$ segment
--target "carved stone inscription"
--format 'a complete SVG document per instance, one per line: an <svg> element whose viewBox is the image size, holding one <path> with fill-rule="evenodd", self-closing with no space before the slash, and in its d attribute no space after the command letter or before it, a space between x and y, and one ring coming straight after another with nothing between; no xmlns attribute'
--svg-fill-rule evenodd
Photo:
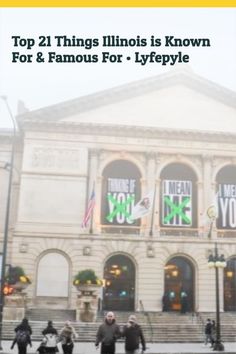
<svg viewBox="0 0 236 354"><path fill-rule="evenodd" d="M31 166L35 168L56 169L67 169L71 170L78 169L79 165L80 158L79 157L79 151L77 150L69 150L50 148L47 149L43 148L34 148L33 152L32 153L32 162Z"/></svg>

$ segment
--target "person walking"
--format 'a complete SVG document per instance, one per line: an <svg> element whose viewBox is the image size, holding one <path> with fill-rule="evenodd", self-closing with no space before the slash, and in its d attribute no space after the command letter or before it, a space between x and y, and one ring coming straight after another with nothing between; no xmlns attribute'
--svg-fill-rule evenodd
<svg viewBox="0 0 236 354"><path fill-rule="evenodd" d="M180 293L180 299L181 307L181 311L179 311L183 314L185 314L187 312L188 302L188 297L187 293L183 288Z"/></svg>
<svg viewBox="0 0 236 354"><path fill-rule="evenodd" d="M169 311L170 307L170 302L168 292L165 292L162 298L162 311L165 312Z"/></svg>
<svg viewBox="0 0 236 354"><path fill-rule="evenodd" d="M215 347L214 346L216 339L216 327L215 320L212 320L211 325L211 347Z"/></svg>
<svg viewBox="0 0 236 354"><path fill-rule="evenodd" d="M78 336L74 328L71 324L70 321L66 321L64 326L61 331L60 334L59 338L62 344L62 346L63 354L72 354L74 346L74 338L75 340Z"/></svg>
<svg viewBox="0 0 236 354"><path fill-rule="evenodd" d="M115 317L113 312L108 312L105 318L104 323L99 326L96 336L95 346L98 348L100 342L101 344L101 354L115 354L115 343L117 339L121 337L120 327L116 324Z"/></svg>
<svg viewBox="0 0 236 354"><path fill-rule="evenodd" d="M146 351L146 345L144 336L140 325L138 325L136 317L137 316L131 315L128 320L127 324L125 325L121 336L125 338L125 353L128 354L138 354L139 352L139 348L140 342L141 340L142 347L142 351Z"/></svg>
<svg viewBox="0 0 236 354"><path fill-rule="evenodd" d="M31 339L32 331L27 318L24 318L20 324L15 328L15 331L16 335L14 340L11 346L11 349L13 349L15 344L17 344L18 348L18 354L26 354L27 352L27 348L28 344L32 347Z"/></svg>
<svg viewBox="0 0 236 354"><path fill-rule="evenodd" d="M46 354L51 353L53 354L59 351L57 347L58 332L57 331L53 326L53 322L49 320L47 326L42 332L42 333L44 336L42 342L37 350L39 353L40 354Z"/></svg>
<svg viewBox="0 0 236 354"><path fill-rule="evenodd" d="M211 319L208 318L205 325L205 336L204 345L206 346L208 342L211 343L212 336L211 338L212 330L212 326Z"/></svg>

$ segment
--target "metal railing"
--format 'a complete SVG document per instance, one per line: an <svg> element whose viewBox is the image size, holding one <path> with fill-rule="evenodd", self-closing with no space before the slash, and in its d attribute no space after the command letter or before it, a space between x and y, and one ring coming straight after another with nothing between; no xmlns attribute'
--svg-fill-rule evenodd
<svg viewBox="0 0 236 354"><path fill-rule="evenodd" d="M144 314L147 320L147 323L149 327L150 331L150 342L153 343L153 328L150 316L148 312L146 310L145 312L144 306L142 300L139 301L140 304L140 308L141 310Z"/></svg>

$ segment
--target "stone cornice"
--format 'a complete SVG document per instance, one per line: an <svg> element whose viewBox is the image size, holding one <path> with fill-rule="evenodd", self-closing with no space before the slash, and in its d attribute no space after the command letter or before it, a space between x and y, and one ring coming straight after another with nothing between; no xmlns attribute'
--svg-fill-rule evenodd
<svg viewBox="0 0 236 354"><path fill-rule="evenodd" d="M56 122L66 117L95 109L99 107L122 101L131 98L146 94L153 91L179 84L183 84L183 85L217 100L236 109L236 93L195 74L192 71L184 69L176 69L170 72L150 78L138 81L117 87L64 102L26 113L17 117L18 123L21 125L28 120L38 122L39 120Z"/></svg>
<svg viewBox="0 0 236 354"><path fill-rule="evenodd" d="M28 120L24 122L24 129L26 130L38 132L48 132L50 133L55 132L76 134L100 136L140 138L157 139L164 139L187 140L203 142L212 142L231 143L235 144L236 140L236 133L220 132L213 132L197 130L182 130L165 128L145 127L124 125L106 124L84 123L71 123L59 122L43 121L39 120L35 122Z"/></svg>

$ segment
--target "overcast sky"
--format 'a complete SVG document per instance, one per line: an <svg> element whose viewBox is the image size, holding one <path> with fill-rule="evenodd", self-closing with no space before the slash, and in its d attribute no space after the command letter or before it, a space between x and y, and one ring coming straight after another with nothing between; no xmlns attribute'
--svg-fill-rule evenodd
<svg viewBox="0 0 236 354"><path fill-rule="evenodd" d="M0 8L0 94L8 96L8 101L13 112L15 114L18 100L23 100L28 108L32 110L133 81L163 73L174 68L169 66L163 66L158 63L150 63L143 66L133 60L118 64L105 64L100 63L86 64L76 63L72 64L54 63L35 63L23 64L11 63L12 51L36 55L35 52L42 51L45 56L47 51L55 51L59 54L99 54L102 50L119 53L133 57L136 50L146 54L153 50L160 54L172 54L181 51L190 56L190 65L194 72L232 90L236 91L236 9L225 8L193 9L132 8L107 9L57 8L30 9L20 8L6 9ZM40 48L36 46L28 51L22 47L14 48L11 36L21 36L21 38L32 38L37 40L39 36L50 36L52 40L57 35L67 35L70 39L73 35L79 38L101 38L106 35L118 35L123 38L134 38L138 37L149 39L153 34L157 39L172 35L178 38L210 38L211 47L193 48L167 48L163 46L154 48L148 46L144 48L119 48L115 49L98 47L88 50L79 47L69 48L57 48L53 45L49 48ZM0 127L10 126L10 120L3 103L0 102Z"/></svg>

